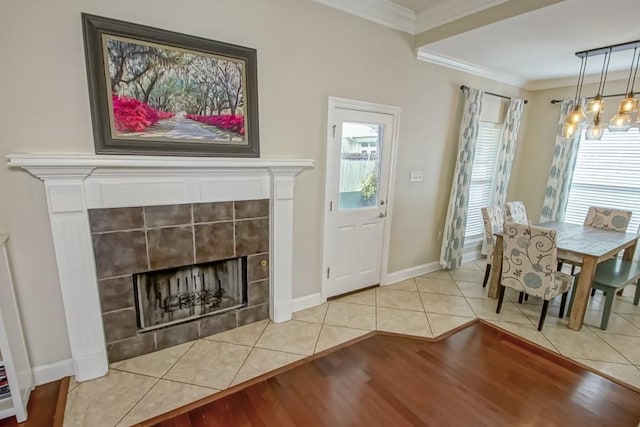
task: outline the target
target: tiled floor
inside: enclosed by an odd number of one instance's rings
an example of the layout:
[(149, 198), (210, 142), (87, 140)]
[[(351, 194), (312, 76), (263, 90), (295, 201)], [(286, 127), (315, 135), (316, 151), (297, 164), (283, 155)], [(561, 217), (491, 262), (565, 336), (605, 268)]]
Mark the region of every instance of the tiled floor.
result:
[(536, 331), (542, 301), (533, 298), (521, 305), (517, 304), (517, 293), (508, 291), (501, 314), (495, 314), (496, 300), (486, 299), (486, 290), (481, 287), (485, 264), (478, 260), (452, 272), (440, 271), (381, 288), (364, 291), (293, 314), (293, 320), (278, 324), (263, 321), (151, 354), (112, 364), (108, 375), (99, 379), (70, 386), (65, 416), (65, 426), (126, 426), (165, 412), (356, 337), (374, 329), (430, 337), (435, 337), (476, 317), (482, 318), (538, 344), (640, 388), (640, 306), (632, 305), (633, 286), (626, 289), (624, 297), (617, 297), (607, 332), (598, 329), (603, 307), (602, 293), (591, 298), (585, 320), (585, 326), (579, 333), (568, 329), (566, 319), (557, 318), (559, 299), (551, 305), (543, 332)]

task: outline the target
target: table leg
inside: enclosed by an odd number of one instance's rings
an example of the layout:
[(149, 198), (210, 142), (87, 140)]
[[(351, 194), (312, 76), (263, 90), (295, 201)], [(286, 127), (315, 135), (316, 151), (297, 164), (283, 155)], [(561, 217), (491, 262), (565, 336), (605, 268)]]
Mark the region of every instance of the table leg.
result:
[[(632, 246), (627, 247), (624, 251), (623, 256), (623, 260), (628, 261), (632, 261), (634, 256), (637, 244), (637, 239)], [(624, 287), (619, 289), (616, 293), (618, 296), (622, 296), (624, 291)]]
[(637, 244), (637, 239), (632, 246), (627, 247), (624, 251), (623, 256), (623, 260), (628, 261), (632, 261), (634, 256)]
[(488, 296), (490, 298), (496, 299), (498, 297), (498, 293), (502, 269), (503, 247), (503, 235), (497, 235), (496, 240), (494, 246), (493, 259), (493, 263), (491, 269), (491, 274), (489, 283)]
[(574, 288), (575, 296), (571, 312), (569, 317), (568, 328), (579, 331), (583, 325), (584, 317), (588, 303), (592, 284), (595, 275), (597, 264), (597, 259), (594, 257), (585, 255), (583, 258), (583, 262), (577, 283), (574, 283)]

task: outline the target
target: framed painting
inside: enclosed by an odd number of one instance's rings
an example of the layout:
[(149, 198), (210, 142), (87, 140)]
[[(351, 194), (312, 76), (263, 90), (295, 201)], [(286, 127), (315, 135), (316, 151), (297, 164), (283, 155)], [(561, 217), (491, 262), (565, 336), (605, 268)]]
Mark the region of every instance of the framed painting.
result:
[(82, 13), (85, 52), (96, 154), (125, 154), (245, 157), (259, 157), (258, 112), (256, 56), (254, 49)]

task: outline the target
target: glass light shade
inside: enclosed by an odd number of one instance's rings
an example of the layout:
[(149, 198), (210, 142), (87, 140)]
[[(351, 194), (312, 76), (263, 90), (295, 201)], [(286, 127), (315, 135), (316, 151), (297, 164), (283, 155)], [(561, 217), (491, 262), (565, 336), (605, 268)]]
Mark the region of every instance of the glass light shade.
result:
[(586, 110), (587, 110), (587, 113), (595, 113), (602, 112), (604, 109), (604, 103), (602, 97), (602, 95), (598, 94), (593, 98), (593, 99), (588, 102)]
[(565, 124), (562, 129), (562, 136), (565, 138), (572, 138), (578, 128), (578, 126), (574, 124)]
[(632, 120), (631, 116), (627, 113), (622, 112), (618, 110), (618, 113), (611, 118), (608, 125), (609, 130), (615, 132), (620, 132), (627, 131), (631, 128)]
[(586, 120), (586, 116), (583, 110), (581, 105), (576, 105), (573, 110), (567, 117), (565, 121), (565, 125), (577, 125), (582, 123)]
[(585, 138), (588, 140), (600, 140), (604, 133), (605, 126), (597, 120), (590, 124), (587, 128), (585, 132)]
[(619, 109), (618, 113), (628, 113), (633, 112), (638, 110), (638, 100), (634, 96), (633, 92), (629, 92), (624, 99), (620, 102)]

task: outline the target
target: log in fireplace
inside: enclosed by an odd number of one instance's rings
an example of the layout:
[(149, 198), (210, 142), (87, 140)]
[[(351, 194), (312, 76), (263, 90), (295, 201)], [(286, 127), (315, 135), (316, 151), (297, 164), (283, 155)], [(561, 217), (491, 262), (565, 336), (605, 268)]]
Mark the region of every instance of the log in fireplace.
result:
[(178, 268), (140, 273), (133, 276), (134, 282), (136, 308), (139, 331), (146, 331), (243, 307), (247, 305), (247, 282), (246, 257), (237, 258)]

